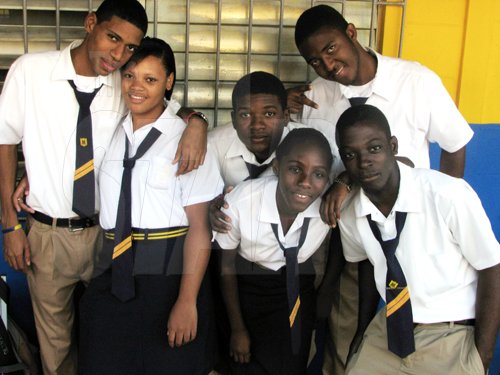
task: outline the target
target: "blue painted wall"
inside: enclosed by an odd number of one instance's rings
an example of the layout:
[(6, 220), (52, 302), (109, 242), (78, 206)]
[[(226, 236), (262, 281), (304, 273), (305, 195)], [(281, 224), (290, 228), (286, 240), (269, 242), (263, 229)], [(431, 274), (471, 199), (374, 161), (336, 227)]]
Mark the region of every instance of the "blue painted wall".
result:
[[(499, 197), (500, 175), (500, 164), (498, 160), (500, 156), (500, 125), (472, 125), (475, 134), (467, 148), (467, 154), (465, 178), (477, 192), (491, 221), (497, 240), (500, 238), (500, 201)], [(1, 256), (0, 263), (0, 274), (6, 274), (11, 288), (10, 312), (33, 341), (36, 339), (30, 301), (27, 289), (26, 280), (23, 274), (11, 270)], [(500, 375), (500, 340), (498, 340), (494, 359), (490, 369), (490, 375)], [(432, 168), (438, 169), (439, 163), (439, 148), (432, 144), (431, 151), (431, 160)]]

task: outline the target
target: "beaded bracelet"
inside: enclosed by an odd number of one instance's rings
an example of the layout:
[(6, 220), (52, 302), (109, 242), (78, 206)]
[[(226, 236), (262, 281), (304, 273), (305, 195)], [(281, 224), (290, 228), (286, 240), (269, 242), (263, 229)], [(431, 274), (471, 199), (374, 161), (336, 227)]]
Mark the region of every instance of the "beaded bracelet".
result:
[(4, 234), (18, 230), (22, 228), (22, 225), (20, 224), (18, 224), (12, 227), (4, 228), (2, 229), (2, 233)]
[(351, 192), (352, 188), (350, 184), (348, 184), (342, 180), (338, 178), (336, 178), (335, 180), (334, 178), (334, 183), (337, 183), (341, 185), (345, 186), (348, 192)]

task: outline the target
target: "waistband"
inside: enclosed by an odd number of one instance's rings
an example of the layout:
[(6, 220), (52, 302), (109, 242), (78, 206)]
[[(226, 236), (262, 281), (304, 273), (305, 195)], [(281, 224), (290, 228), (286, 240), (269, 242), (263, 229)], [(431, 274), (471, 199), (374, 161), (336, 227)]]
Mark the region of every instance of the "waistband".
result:
[(98, 216), (96, 215), (90, 218), (83, 218), (79, 217), (69, 218), (53, 218), (39, 211), (35, 211), (32, 215), (34, 219), (44, 224), (52, 226), (54, 225), (58, 227), (68, 228), (71, 231), (83, 230), (83, 229), (92, 227), (98, 224)]
[(414, 328), (421, 326), (431, 325), (444, 324), (449, 325), (451, 329), (454, 325), (474, 326), (475, 326), (475, 319), (464, 319), (466, 320), (454, 321), (445, 322), (429, 323), (414, 323)]
[[(156, 228), (154, 229), (132, 228), (132, 239), (136, 241), (155, 240), (159, 240), (173, 238), (183, 236), (187, 234), (189, 227), (172, 227), (168, 228)], [(114, 229), (104, 231), (104, 238), (110, 240), (114, 240)]]

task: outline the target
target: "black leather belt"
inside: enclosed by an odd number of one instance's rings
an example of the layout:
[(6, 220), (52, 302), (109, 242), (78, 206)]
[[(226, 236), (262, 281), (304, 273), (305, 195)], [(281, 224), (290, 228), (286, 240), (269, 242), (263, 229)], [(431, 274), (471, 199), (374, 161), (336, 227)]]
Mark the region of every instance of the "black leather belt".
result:
[(78, 217), (74, 218), (53, 218), (41, 212), (35, 211), (32, 215), (34, 219), (44, 224), (53, 226), (54, 224), (58, 227), (68, 228), (70, 230), (83, 230), (81, 229), (92, 227), (98, 224), (97, 215), (91, 218), (82, 218)]
[(442, 324), (450, 324), (452, 323), (456, 325), (473, 326), (475, 326), (475, 319), (465, 319), (467, 320), (453, 321), (447, 322), (427, 323), (414, 323), (414, 327), (416, 327), (420, 325)]

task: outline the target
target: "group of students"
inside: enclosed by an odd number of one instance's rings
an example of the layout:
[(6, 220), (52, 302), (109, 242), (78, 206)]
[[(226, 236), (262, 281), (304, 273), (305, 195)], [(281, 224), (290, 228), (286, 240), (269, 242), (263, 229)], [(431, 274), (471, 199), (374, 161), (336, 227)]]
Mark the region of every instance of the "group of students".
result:
[[(500, 248), (479, 199), (465, 181), (429, 169), (428, 141), (442, 146), (441, 171), (459, 178), (464, 174), (465, 146), (473, 134), (435, 74), (415, 63), (385, 57), (359, 45), (355, 27), (332, 8), (322, 4), (306, 10), (296, 23), (295, 38), (300, 53), (320, 76), (311, 84), (286, 91), (281, 81), (270, 73), (254, 72), (239, 79), (232, 94), (232, 124), (218, 126), (207, 134), (204, 115), (182, 107), (171, 98), (176, 78), (175, 56), (165, 40), (145, 37), (148, 17), (137, 0), (107, 0), (85, 19), (86, 38), (59, 52), (24, 55), (11, 66), (0, 100), (0, 187), (5, 258), (13, 268), (27, 273), (45, 374), (207, 374), (213, 370), (236, 374), (306, 374), (317, 311), (332, 311), (324, 374), (482, 374), (488, 369), (500, 323), (500, 296), (492, 291), (500, 281)], [(88, 284), (80, 303), (79, 343), (74, 339), (73, 289), (78, 280)], [(22, 140), (28, 176), (14, 192), (16, 146)], [(325, 274), (318, 288), (313, 261), (323, 247), (329, 248), (319, 272)], [(78, 199), (89, 194), (95, 207), (90, 215), (79, 214)], [(19, 208), (30, 212), (27, 238), (16, 219)], [(90, 94), (90, 121), (83, 109), (81, 92)], [(91, 123), (93, 135), (80, 134), (81, 122)], [(94, 148), (89, 160), (81, 163), (82, 151)], [(380, 297), (387, 303), (377, 314)], [(74, 190), (87, 179), (91, 185)]]

